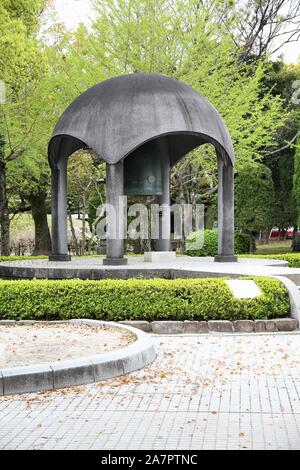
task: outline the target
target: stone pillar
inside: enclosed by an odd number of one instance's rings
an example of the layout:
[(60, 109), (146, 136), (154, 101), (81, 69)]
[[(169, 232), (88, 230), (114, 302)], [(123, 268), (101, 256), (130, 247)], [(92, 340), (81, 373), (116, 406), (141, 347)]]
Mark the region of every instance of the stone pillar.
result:
[(63, 159), (57, 163), (57, 167), (52, 168), (51, 179), (52, 201), (52, 252), (49, 257), (49, 261), (70, 261), (70, 257), (68, 253), (67, 224), (67, 159)]
[(159, 234), (159, 239), (157, 242), (157, 251), (163, 252), (167, 252), (171, 251), (171, 244), (170, 240), (171, 232), (171, 225), (170, 202), (170, 161), (167, 148), (165, 144), (160, 144), (161, 157), (162, 173), (162, 186), (163, 194), (158, 197), (158, 202), (161, 208)]
[(107, 244), (107, 257), (103, 260), (103, 264), (108, 265), (123, 265), (127, 264), (127, 260), (124, 256), (124, 226), (125, 222), (124, 213), (124, 208), (120, 199), (120, 197), (124, 195), (124, 169), (123, 160), (115, 164), (106, 164), (106, 201), (114, 210), (107, 212), (107, 225), (108, 229)]
[(234, 254), (234, 166), (228, 161), (225, 163), (222, 157), (218, 154), (218, 254), (215, 258), (215, 262), (236, 262), (237, 258)]

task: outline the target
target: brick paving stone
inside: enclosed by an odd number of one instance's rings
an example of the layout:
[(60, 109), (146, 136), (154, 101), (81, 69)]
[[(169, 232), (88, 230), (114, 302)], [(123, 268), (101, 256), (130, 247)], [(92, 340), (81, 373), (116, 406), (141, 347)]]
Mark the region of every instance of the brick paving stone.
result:
[(266, 334), (261, 335), (249, 334), (232, 334), (165, 336), (155, 337), (159, 353), (157, 360), (149, 367), (126, 376), (87, 386), (42, 393), (0, 398), (0, 449), (93, 449), (100, 450), (143, 449), (170, 450), (183, 449), (287, 449), (300, 450), (300, 333)]

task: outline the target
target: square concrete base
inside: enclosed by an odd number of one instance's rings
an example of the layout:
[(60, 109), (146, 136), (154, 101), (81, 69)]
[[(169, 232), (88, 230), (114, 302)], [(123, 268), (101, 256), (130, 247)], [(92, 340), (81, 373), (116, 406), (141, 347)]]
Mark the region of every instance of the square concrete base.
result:
[(226, 262), (230, 263), (234, 262), (238, 262), (238, 257), (233, 255), (219, 255), (215, 256), (215, 262), (226, 263)]
[(144, 253), (144, 261), (147, 262), (156, 262), (160, 263), (167, 262), (171, 262), (176, 260), (176, 252), (171, 251), (161, 252), (155, 252), (151, 251), (153, 252), (148, 252)]
[(59, 261), (63, 262), (66, 261), (71, 261), (71, 256), (67, 254), (50, 254), (49, 257), (49, 261)]
[(127, 258), (104, 258), (103, 261), (103, 265), (110, 266), (118, 266), (127, 265), (128, 261)]

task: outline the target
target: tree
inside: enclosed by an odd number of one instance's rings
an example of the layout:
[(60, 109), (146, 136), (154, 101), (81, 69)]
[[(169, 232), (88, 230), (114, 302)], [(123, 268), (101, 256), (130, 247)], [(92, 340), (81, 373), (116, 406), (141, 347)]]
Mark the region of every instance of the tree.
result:
[[(258, 163), (246, 165), (236, 174), (236, 195), (235, 214), (236, 226), (244, 232), (250, 235), (253, 242), (255, 235), (260, 231), (268, 229), (273, 226), (275, 218), (275, 195), (273, 182), (271, 176), (271, 171), (265, 166)], [(253, 250), (253, 243), (252, 244), (252, 252)]]
[(297, 217), (298, 227), (300, 227), (300, 137), (297, 142), (295, 156), (294, 177), (293, 181), (294, 185), (293, 187), (294, 189), (294, 194), (297, 213)]
[[(5, 83), (6, 89), (6, 103), (1, 105), (0, 124), (0, 214), (1, 236), (1, 255), (8, 255), (10, 252), (9, 241), (9, 215), (7, 191), (7, 165), (22, 155), (25, 150), (19, 141), (19, 145), (11, 138), (10, 131), (11, 125), (7, 110), (9, 109), (11, 103), (15, 103), (27, 82), (37, 71), (35, 67), (39, 62), (37, 57), (39, 53), (36, 47), (33, 35), (36, 30), (38, 22), (38, 18), (45, 5), (45, 1), (41, 0), (3, 0), (0, 6), (0, 28), (1, 32), (0, 45), (0, 79)], [(14, 122), (19, 118), (14, 118)]]
[(51, 239), (47, 216), (50, 211), (49, 188), (50, 190), (49, 170), (47, 161), (43, 153), (38, 153), (39, 160), (39, 164), (28, 156), (23, 157), (9, 166), (8, 170), (7, 187), (10, 202), (9, 206), (11, 217), (20, 212), (27, 211), (31, 211), (32, 218), (34, 223), (35, 233), (33, 255), (41, 255), (48, 254), (51, 250)]
[(248, 0), (244, 1), (237, 1), (235, 7), (237, 15), (237, 30), (232, 34), (237, 45), (242, 49), (239, 58), (239, 62), (247, 62), (265, 57), (267, 53), (273, 54), (279, 51), (284, 44), (290, 43), (298, 40), (300, 36), (300, 1), (296, 0)]
[(292, 150), (289, 152), (283, 153), (273, 159), (272, 165), (268, 165), (272, 171), (272, 178), (274, 183), (276, 216), (274, 222), (276, 226), (283, 230), (288, 228), (297, 226), (297, 208), (296, 206), (293, 188), (294, 166), (294, 151)]
[(263, 161), (271, 170), (276, 194), (276, 216), (275, 223), (280, 229), (284, 229), (297, 226), (297, 209), (294, 196), (293, 187), (295, 147), (295, 143), (300, 130), (300, 117), (299, 108), (292, 98), (294, 91), (293, 85), (300, 79), (300, 69), (299, 65), (286, 65), (280, 61), (272, 63), (268, 73), (264, 78), (264, 82), (267, 87), (272, 90), (274, 96), (282, 96), (284, 108), (289, 112), (289, 116), (285, 126), (279, 128), (276, 134), (276, 138), (277, 144), (275, 149), (266, 151)]

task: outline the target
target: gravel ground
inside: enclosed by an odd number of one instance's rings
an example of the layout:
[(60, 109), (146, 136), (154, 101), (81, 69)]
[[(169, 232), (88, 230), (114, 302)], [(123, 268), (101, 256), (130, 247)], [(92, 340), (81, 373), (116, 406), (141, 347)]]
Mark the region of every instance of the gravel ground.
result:
[(66, 324), (48, 324), (18, 325), (12, 326), (4, 325), (0, 325), (0, 368), (23, 366), (39, 363), (51, 362), (78, 358), (96, 354), (99, 354), (126, 347), (130, 342), (134, 341), (134, 336), (117, 328), (107, 328)]

